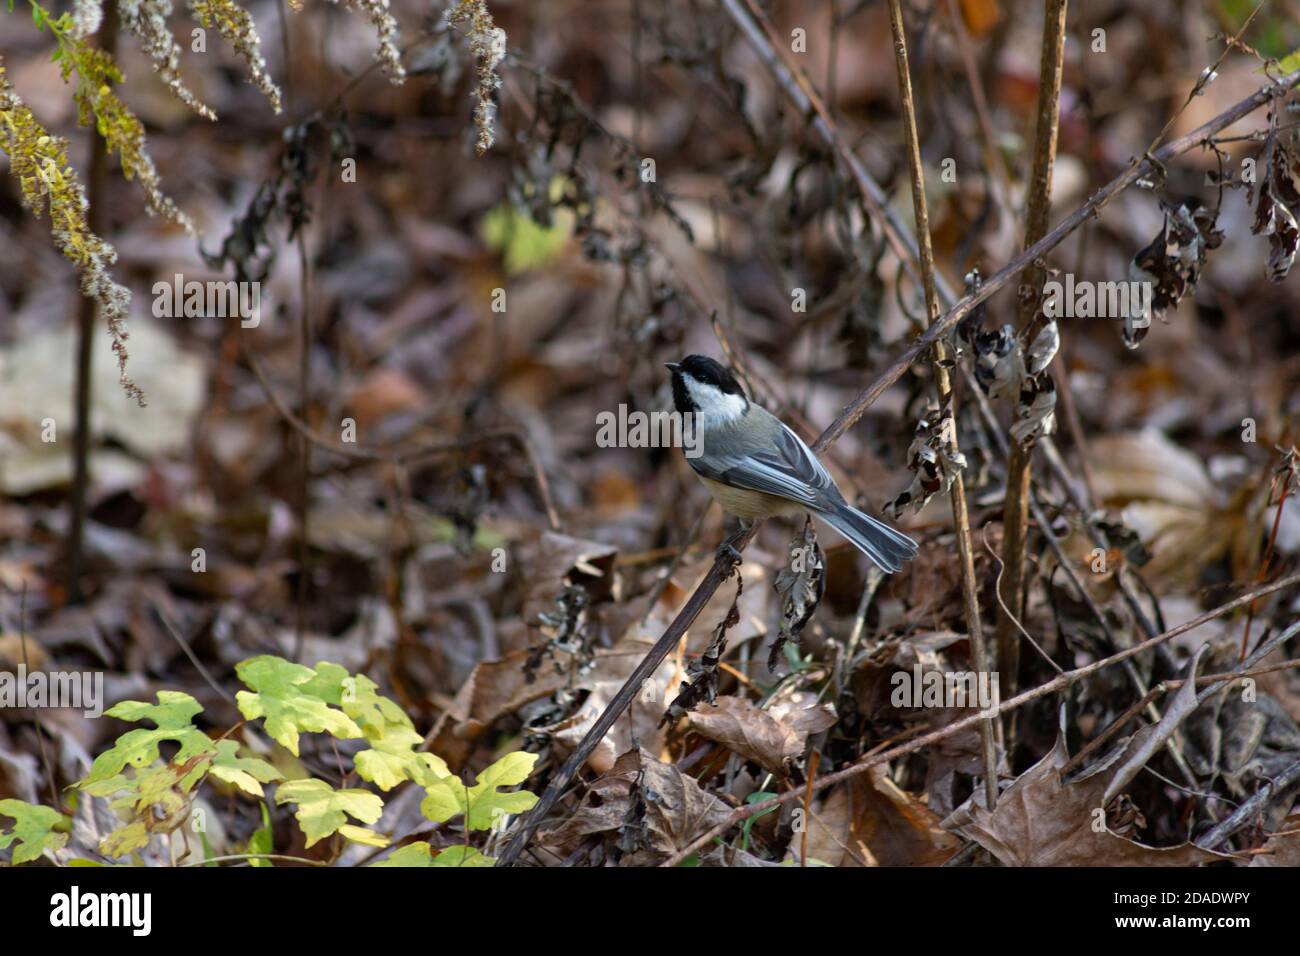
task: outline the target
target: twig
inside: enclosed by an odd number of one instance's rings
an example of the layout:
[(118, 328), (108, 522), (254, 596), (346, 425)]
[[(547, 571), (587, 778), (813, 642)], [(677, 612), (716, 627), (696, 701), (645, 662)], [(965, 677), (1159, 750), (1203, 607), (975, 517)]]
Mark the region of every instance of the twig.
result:
[[(540, 823), (584, 764), (589, 756), (641, 689), (644, 681), (652, 675), (669, 652), (677, 645), (690, 625), (703, 609), (719, 586), (733, 573), (734, 566), (730, 558), (720, 555), (696, 590), (656, 643), (632, 672), (618, 692), (549, 783), (538, 802), (523, 820), (494, 865), (505, 868), (514, 864)], [(761, 520), (729, 538), (726, 544), (738, 552), (748, 545), (762, 524)]]
[[(930, 233), (922, 163), (908, 59), (906, 38), (900, 0), (890, 0), (889, 7), (915, 217), (922, 281), (925, 292), (928, 323), (934, 323), (941, 311), (935, 280), (935, 265)], [(950, 492), (962, 579), (962, 590), (968, 636), (974, 668), (980, 675), (991, 672), (983, 635), (973, 557), (970, 523), (962, 473), (958, 470), (952, 477)], [(987, 807), (996, 806), (998, 785), (995, 726), (991, 717), (979, 726), (983, 754)], [(946, 408), (952, 400), (952, 386), (948, 370), (949, 358), (946, 342), (938, 341), (934, 343), (934, 371), (939, 407)], [(955, 455), (958, 441), (954, 430), (948, 440)]]
[[(1010, 694), (1018, 690), (1020, 643), (1016, 628), (1024, 608), (1024, 555), (1028, 528), (1032, 445), (1011, 441), (1003, 515), (1003, 547), (1004, 585), (999, 585), (999, 601), (1002, 611), (999, 615), (996, 639), (998, 670)], [(1050, 209), (1053, 169), (1057, 145), (1060, 94), (1068, 0), (1045, 0), (1035, 146), (1025, 230), (1024, 246), (1031, 246), (1047, 232)], [(1037, 261), (1025, 269), (1019, 306), (1019, 321), (1024, 349), (1030, 348), (1046, 272)]]
[[(1273, 483), (1281, 481), (1281, 493), (1270, 535), (1258, 568), (1256, 578), (1257, 584), (1264, 580), (1273, 554), (1280, 526), (1280, 522), (1290, 486), (1287, 476), (1283, 475)], [(1254, 616), (1254, 608), (1253, 603), (1248, 611), (1243, 633), (1239, 659), (1245, 659), (1249, 643), (1249, 637)], [(1271, 487), (1266, 502), (1272, 498)]]
[[(98, 302), (88, 295), (80, 298), (78, 317), (75, 398), (75, 428), (73, 444), (73, 478), (69, 503), (69, 528), (66, 546), (67, 592), (70, 603), (79, 603), (83, 598), (81, 582), (84, 560), (84, 529), (87, 513), (91, 419), (90, 409), (93, 367), (94, 335), (98, 317)], [(107, 190), (108, 150), (104, 137), (92, 129), (90, 136), (90, 158), (87, 176), (86, 225), (89, 232), (98, 236), (105, 236)], [(110, 60), (116, 57), (118, 26), (116, 6), (105, 3), (99, 34), (99, 48)]]
[(1221, 843), (1237, 830), (1248, 823), (1265, 805), (1279, 793), (1300, 779), (1300, 760), (1289, 766), (1277, 777), (1269, 781), (1247, 800), (1232, 814), (1195, 842), (1199, 846), (1205, 849), (1211, 849)]
[(985, 155), (986, 172), (993, 192), (1003, 215), (1010, 217), (1014, 215), (1010, 177), (996, 140), (984, 85), (974, 53), (972, 42), (956, 0), (950, 0), (945, 5), (971, 92)]
[[(1047, 682), (1000, 703), (997, 708), (999, 714), (1011, 711), (1042, 697), (1065, 688), (1105, 668), (1135, 656), (1247, 604), (1257, 598), (1300, 583), (1300, 572), (1264, 587), (1253, 590), (1194, 619), (1108, 657), (1060, 675)], [(820, 777), (814, 785), (814, 790), (821, 790), (852, 778), (877, 766), (957, 734), (985, 719), (983, 712), (977, 712), (908, 742), (868, 756), (846, 769)], [(675, 866), (691, 854), (745, 819), (802, 797), (804, 788), (794, 787), (774, 797), (733, 811), (730, 817), (691, 843), (661, 865), (665, 867)], [(1283, 633), (1289, 637), (1300, 631), (1300, 623)]]
[[(1037, 499), (1031, 483), (1028, 505), (1035, 522), (1066, 576), (1101, 628), (1111, 649), (1121, 647), (1118, 638), (1105, 615), (1082, 582), (1072, 562), (1053, 533), (1048, 519)], [(968, 366), (962, 365), (962, 371), (970, 385), (978, 410), (995, 445), (1005, 460), (1009, 457), (1009, 444), (1007, 436), (1000, 430), (987, 398), (973, 381), (974, 377)], [(1131, 660), (1124, 660), (1123, 665), (1125, 673), (1139, 694), (1143, 695), (1145, 709), (1153, 721), (1158, 723), (1163, 715), (1150, 696), (1146, 683)], [(1189, 786), (1196, 786), (1196, 779), (1175, 737), (1165, 741), (1172, 758)], [(1058, 471), (1058, 481), (1067, 486), (1067, 493), (1072, 487)], [(1099, 537), (1100, 533), (1089, 524), (1089, 531)], [(1153, 629), (1144, 632), (1152, 638), (1157, 632)], [(1146, 621), (1145, 615), (1140, 615), (1140, 621)], [(1044, 443), (1044, 447), (1050, 451), (1052, 447)]]
[(186, 639), (182, 636), (177, 628), (155, 603), (151, 607), (155, 615), (172, 637), (181, 647), (186, 656), (213, 690), (232, 707), (238, 707), (236, 700), (217, 682), (195, 654)]
[(328, 862), (301, 857), (279, 854), (269, 854), (249, 853), (217, 856), (182, 864), (183, 868), (206, 866), (213, 863), (233, 861), (242, 861), (259, 859), (298, 863), (318, 867), (328, 867)]
[[(52, 807), (62, 808), (63, 804), (59, 797), (55, 781), (40, 722), (34, 719), (33, 726), (41, 755), (42, 768), (45, 773), (50, 792)], [(30, 673), (31, 669), (28, 655), (25, 616), (27, 585), (25, 578), (22, 583), (19, 604), (19, 641), (22, 654), (22, 663), (24, 671)]]

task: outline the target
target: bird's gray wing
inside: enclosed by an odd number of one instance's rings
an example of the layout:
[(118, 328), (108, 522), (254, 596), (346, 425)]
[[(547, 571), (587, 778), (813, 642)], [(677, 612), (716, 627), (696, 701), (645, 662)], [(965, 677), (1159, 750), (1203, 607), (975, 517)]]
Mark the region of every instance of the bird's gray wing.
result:
[(745, 454), (714, 446), (706, 458), (691, 460), (692, 467), (704, 476), (731, 486), (775, 495), (806, 506), (819, 507), (839, 497), (830, 476), (805, 443), (785, 425), (774, 419), (778, 427), (772, 431), (773, 441), (761, 450)]

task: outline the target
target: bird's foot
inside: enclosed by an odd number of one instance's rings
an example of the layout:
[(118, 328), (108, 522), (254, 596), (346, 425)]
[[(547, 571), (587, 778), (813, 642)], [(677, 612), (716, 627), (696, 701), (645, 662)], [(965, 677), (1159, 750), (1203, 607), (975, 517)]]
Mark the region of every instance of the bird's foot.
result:
[(742, 557), (741, 552), (732, 544), (732, 539), (728, 538), (716, 549), (716, 559), (725, 561), (732, 567), (740, 565), (742, 561)]

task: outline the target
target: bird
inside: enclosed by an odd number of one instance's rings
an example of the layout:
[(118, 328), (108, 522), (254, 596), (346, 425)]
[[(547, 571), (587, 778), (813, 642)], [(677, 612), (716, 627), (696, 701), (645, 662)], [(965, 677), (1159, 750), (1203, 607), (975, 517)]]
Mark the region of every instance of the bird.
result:
[(694, 457), (687, 455), (687, 461), (715, 500), (746, 527), (757, 519), (806, 513), (817, 516), (839, 532), (885, 573), (895, 573), (917, 554), (918, 546), (911, 538), (849, 505), (816, 454), (781, 420), (749, 398), (729, 368), (706, 356), (692, 354), (677, 362), (664, 363), (671, 373), (674, 404), (679, 415), (693, 415), (701, 444)]

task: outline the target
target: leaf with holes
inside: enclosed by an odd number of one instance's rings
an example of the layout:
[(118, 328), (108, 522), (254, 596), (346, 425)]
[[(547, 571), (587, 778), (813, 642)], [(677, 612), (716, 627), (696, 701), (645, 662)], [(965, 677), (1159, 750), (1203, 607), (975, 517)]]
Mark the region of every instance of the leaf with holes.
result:
[(181, 745), (173, 760), (182, 762), (200, 754), (211, 752), (213, 743), (205, 733), (193, 725), (192, 719), (203, 707), (189, 694), (171, 691), (158, 691), (158, 704), (150, 704), (138, 701), (124, 701), (105, 711), (107, 715), (127, 721), (149, 720), (156, 724), (155, 729), (137, 728), (119, 737), (114, 746), (95, 759), (87, 777), (78, 785), (82, 787), (117, 776), (127, 764), (140, 768), (160, 759), (159, 744), (168, 739)]

